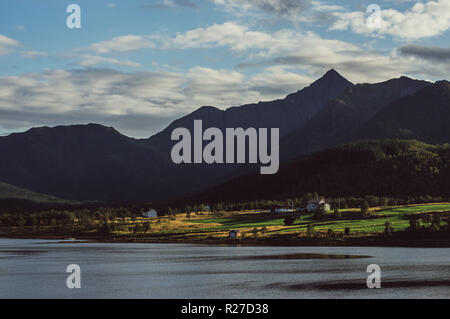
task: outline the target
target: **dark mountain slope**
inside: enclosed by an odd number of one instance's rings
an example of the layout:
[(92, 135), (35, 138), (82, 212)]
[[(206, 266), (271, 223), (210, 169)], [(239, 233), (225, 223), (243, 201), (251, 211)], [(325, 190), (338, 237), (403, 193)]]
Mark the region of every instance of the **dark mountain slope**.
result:
[(35, 128), (23, 133), (19, 133), (0, 138), (0, 180), (21, 187), (42, 193), (49, 194), (68, 199), (126, 199), (141, 198), (152, 195), (157, 196), (162, 196), (175, 189), (165, 182), (160, 173), (167, 166), (161, 155), (141, 141), (126, 137), (113, 129), (94, 124), (83, 125)]
[(450, 149), (449, 145), (439, 146), (429, 145), (421, 142), (396, 140), (379, 140), (377, 141), (364, 141), (352, 143), (330, 149), (299, 158), (282, 166), (278, 174), (272, 175), (266, 175), (252, 174), (240, 177), (212, 189), (198, 196), (195, 200), (212, 202), (217, 201), (287, 198), (297, 197), (310, 192), (315, 192), (329, 196), (363, 196), (367, 195), (392, 196), (425, 195), (450, 196), (450, 168), (448, 164), (450, 160)]
[[(237, 177), (261, 166), (244, 164), (228, 165), (189, 164), (177, 165), (171, 162), (170, 152), (174, 142), (170, 138), (173, 128), (184, 127), (192, 130), (194, 119), (203, 119), (203, 129), (210, 127), (224, 128), (229, 127), (278, 127), (287, 138), (281, 142), (280, 156), (285, 157), (301, 154), (363, 136), (372, 137), (398, 136), (413, 137), (435, 142), (448, 142), (448, 81), (431, 86), (426, 82), (409, 79), (404, 77), (377, 84), (353, 85), (332, 69), (310, 86), (281, 100), (235, 107), (223, 111), (213, 107), (203, 107), (173, 122), (168, 128), (148, 139), (139, 140), (127, 137), (110, 128), (95, 124), (36, 129), (0, 138), (0, 181), (36, 192), (54, 195), (65, 199), (88, 200), (133, 200), (146, 201), (188, 196)], [(255, 180), (258, 192), (266, 186), (259, 175), (245, 186), (253, 189)], [(309, 184), (323, 179), (322, 174), (307, 180)], [(279, 173), (287, 181), (291, 181), (290, 176)], [(277, 186), (284, 192), (284, 182)], [(314, 163), (310, 162), (308, 169), (314, 169)], [(346, 171), (346, 178), (352, 179), (352, 175)], [(419, 94), (407, 95), (422, 89)], [(279, 193), (277, 189), (272, 189), (275, 194)], [(403, 100), (397, 98), (408, 95)], [(242, 195), (248, 194), (244, 188)], [(332, 157), (323, 160), (332, 161)]]
[(0, 200), (13, 199), (24, 200), (39, 203), (68, 203), (68, 201), (60, 199), (54, 196), (42, 194), (34, 192), (21, 188), (16, 187), (5, 183), (0, 182)]
[[(172, 122), (167, 128), (147, 140), (148, 145), (162, 152), (166, 158), (170, 160), (170, 153), (175, 141), (171, 141), (171, 134), (174, 129), (180, 127), (188, 128), (193, 133), (193, 124), (196, 119), (202, 120), (203, 130), (212, 127), (220, 128), (224, 133), (226, 128), (249, 127), (262, 128), (280, 128), (280, 137), (286, 134), (296, 127), (305, 123), (324, 107), (327, 101), (338, 96), (344, 90), (353, 85), (334, 70), (329, 70), (326, 74), (309, 86), (295, 93), (288, 95), (285, 99), (233, 107), (223, 110), (210, 106), (204, 106), (185, 116)], [(250, 171), (258, 169), (260, 165), (229, 164), (225, 165), (219, 164), (183, 164), (181, 165), (171, 165), (171, 175), (176, 175), (179, 181), (190, 180), (185, 190), (186, 194), (192, 194)]]
[(194, 193), (237, 175), (244, 169), (251, 169), (251, 166), (235, 165), (176, 165), (171, 161), (170, 152), (174, 142), (170, 138), (172, 130), (177, 127), (193, 128), (193, 119), (203, 119), (204, 128), (211, 126), (222, 128), (229, 127), (280, 127), (281, 132), (286, 132), (298, 124), (304, 123), (322, 108), (326, 101), (337, 96), (340, 92), (351, 84), (332, 69), (310, 86), (281, 100), (236, 107), (223, 111), (210, 107), (203, 107), (188, 115), (175, 121), (163, 131), (147, 140), (138, 140), (126, 137), (113, 129), (94, 124), (68, 126), (35, 128), (28, 131), (0, 138), (0, 180), (10, 184), (37, 192), (55, 195), (61, 198), (83, 200), (149, 200), (180, 196)]
[(416, 139), (431, 143), (446, 143), (450, 142), (450, 83), (446, 81), (441, 81), (426, 87), (412, 95), (403, 98), (393, 102), (384, 108), (373, 118), (369, 121), (355, 133), (355, 137), (370, 138), (401, 138)]
[(329, 70), (325, 75), (307, 87), (295, 93), (289, 95), (284, 99), (267, 102), (260, 102), (256, 104), (250, 104), (237, 107), (232, 107), (225, 110), (220, 110), (214, 107), (209, 106), (205, 106), (173, 122), (164, 130), (148, 139), (149, 144), (165, 152), (169, 152), (172, 147), (173, 143), (168, 143), (172, 130), (178, 127), (184, 127), (193, 130), (193, 121), (196, 119), (202, 119), (204, 129), (211, 127), (217, 127), (221, 129), (241, 127), (246, 128), (250, 127), (261, 128), (280, 128), (280, 137), (286, 134), (296, 127), (303, 125), (322, 109), (329, 100), (337, 97), (347, 88), (353, 86), (353, 84), (341, 76), (334, 70)]
[(292, 158), (299, 155), (310, 153), (317, 150), (324, 149), (342, 143), (358, 139), (357, 136), (351, 137), (352, 133), (363, 123), (372, 117), (387, 104), (404, 96), (411, 94), (429, 84), (429, 82), (415, 80), (405, 77), (397, 78), (385, 82), (373, 84), (359, 84), (348, 88), (342, 93), (340, 97), (331, 101), (306, 124), (295, 129), (283, 139), (280, 147), (283, 158)]

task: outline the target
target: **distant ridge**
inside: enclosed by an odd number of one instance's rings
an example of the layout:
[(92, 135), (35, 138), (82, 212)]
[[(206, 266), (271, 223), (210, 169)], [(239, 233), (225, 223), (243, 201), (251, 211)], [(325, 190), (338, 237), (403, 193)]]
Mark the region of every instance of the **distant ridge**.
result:
[(429, 82), (411, 79), (407, 77), (401, 77), (396, 79), (392, 79), (384, 82), (372, 84), (359, 84), (349, 87), (340, 94), (336, 99), (332, 99), (306, 124), (298, 127), (289, 133), (282, 141), (280, 148), (285, 159), (309, 153), (336, 145), (342, 143), (358, 139), (354, 132), (381, 110), (386, 104), (413, 93), (430, 84)]
[(24, 189), (20, 188), (1, 182), (0, 183), (0, 199), (18, 199), (25, 200), (38, 203), (66, 203), (69, 202), (51, 195), (42, 194), (34, 192)]
[(192, 130), (194, 119), (201, 119), (205, 128), (210, 127), (217, 127), (223, 129), (227, 127), (241, 127), (245, 128), (252, 127), (276, 127), (280, 128), (280, 135), (283, 136), (289, 132), (294, 128), (304, 124), (308, 121), (324, 107), (329, 100), (337, 97), (347, 88), (354, 85), (338, 73), (332, 68), (320, 78), (308, 86), (294, 93), (287, 95), (284, 99), (232, 107), (225, 110), (221, 110), (211, 106), (203, 106), (189, 114), (174, 121), (165, 129), (159, 133), (149, 138), (149, 143), (163, 151), (167, 152), (172, 148), (172, 143), (168, 143), (172, 130), (177, 127), (185, 127)]
[[(223, 110), (210, 106), (204, 106), (191, 113), (176, 120), (159, 133), (147, 139), (134, 139), (121, 134), (113, 128), (96, 124), (33, 128), (25, 132), (0, 137), (0, 181), (37, 193), (46, 194), (71, 200), (146, 201), (188, 197), (256, 170), (257, 166), (238, 164), (231, 165), (213, 164), (188, 164), (176, 165), (171, 161), (170, 152), (175, 142), (170, 139), (171, 131), (178, 126), (192, 129), (194, 119), (202, 119), (204, 128), (215, 127), (223, 129), (227, 127), (279, 127), (281, 134), (280, 157), (286, 162), (298, 156), (333, 147), (339, 144), (367, 138), (401, 137), (436, 143), (450, 142), (448, 109), (449, 103), (448, 82), (442, 81), (434, 84), (404, 77), (374, 84), (353, 84), (332, 69), (309, 86), (278, 100), (234, 107)], [(257, 183), (253, 187), (261, 188), (265, 186)]]
[(400, 138), (417, 139), (431, 143), (446, 143), (450, 141), (450, 83), (447, 81), (439, 81), (434, 84), (427, 86), (413, 94), (392, 102), (384, 108), (354, 134), (353, 138)]

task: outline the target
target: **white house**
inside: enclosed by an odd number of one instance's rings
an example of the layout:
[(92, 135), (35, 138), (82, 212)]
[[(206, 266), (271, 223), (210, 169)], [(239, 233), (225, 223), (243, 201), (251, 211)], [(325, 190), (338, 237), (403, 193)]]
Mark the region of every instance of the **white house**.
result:
[(155, 209), (151, 209), (148, 211), (143, 213), (143, 217), (150, 218), (154, 218), (158, 217), (157, 211)]
[(326, 211), (330, 211), (330, 204), (328, 204), (325, 200), (321, 199), (319, 200), (310, 200), (307, 205), (306, 208), (308, 212), (312, 212), (316, 211), (322, 206), (324, 206), (325, 210)]

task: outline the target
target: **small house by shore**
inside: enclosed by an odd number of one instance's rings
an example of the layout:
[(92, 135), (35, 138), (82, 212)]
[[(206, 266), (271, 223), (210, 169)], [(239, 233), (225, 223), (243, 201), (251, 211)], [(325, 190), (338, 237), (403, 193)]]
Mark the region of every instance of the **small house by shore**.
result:
[(237, 238), (241, 236), (240, 230), (233, 230), (229, 231), (229, 238)]

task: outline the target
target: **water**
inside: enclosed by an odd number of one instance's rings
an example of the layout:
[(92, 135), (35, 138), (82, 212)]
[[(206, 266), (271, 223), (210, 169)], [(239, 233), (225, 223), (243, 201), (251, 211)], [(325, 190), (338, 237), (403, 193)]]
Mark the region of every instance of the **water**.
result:
[[(119, 244), (97, 243), (60, 243), (48, 240), (0, 239), (0, 298), (450, 298), (450, 248), (393, 248), (359, 247), (223, 247), (197, 245), (123, 243)], [(261, 256), (275, 256), (300, 253), (366, 255), (371, 258), (345, 259), (293, 259), (261, 258)], [(66, 266), (74, 263), (81, 267), (81, 289), (68, 289), (66, 285)], [(366, 284), (367, 275), (366, 269), (369, 264), (378, 264), (381, 268), (381, 289), (367, 289)]]

